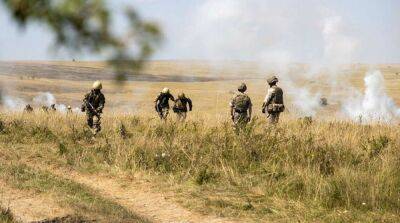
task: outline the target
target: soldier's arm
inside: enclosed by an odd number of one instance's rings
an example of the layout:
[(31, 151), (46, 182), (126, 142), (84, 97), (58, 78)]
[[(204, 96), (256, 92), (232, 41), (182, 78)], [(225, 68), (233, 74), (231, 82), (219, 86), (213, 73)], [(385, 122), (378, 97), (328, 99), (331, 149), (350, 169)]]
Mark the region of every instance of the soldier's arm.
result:
[(269, 91), (268, 92), (265, 98), (264, 102), (265, 106), (268, 106), (271, 102), (271, 101), (273, 98), (274, 94), (274, 90), (271, 88), (267, 90)]
[(100, 96), (99, 106), (96, 110), (99, 112), (103, 112), (102, 111), (104, 108), (105, 102), (105, 98), (103, 94)]
[(252, 115), (252, 104), (250, 100), (249, 109), (248, 110), (249, 114), (247, 115), (249, 115), (249, 119), (251, 119)]
[(189, 106), (189, 111), (192, 111), (192, 100), (188, 98), (187, 99)]
[(88, 94), (85, 94), (82, 105), (81, 106), (81, 111), (84, 112), (85, 112), (87, 108), (87, 104), (90, 93), (86, 93)]
[(169, 94), (169, 99), (175, 102), (175, 99), (172, 94)]
[(160, 95), (159, 93), (159, 96), (158, 94), (154, 101), (155, 104), (157, 105), (160, 98), (161, 93)]
[(234, 96), (229, 104), (230, 108), (230, 114), (233, 119), (234, 113), (234, 100), (235, 96)]

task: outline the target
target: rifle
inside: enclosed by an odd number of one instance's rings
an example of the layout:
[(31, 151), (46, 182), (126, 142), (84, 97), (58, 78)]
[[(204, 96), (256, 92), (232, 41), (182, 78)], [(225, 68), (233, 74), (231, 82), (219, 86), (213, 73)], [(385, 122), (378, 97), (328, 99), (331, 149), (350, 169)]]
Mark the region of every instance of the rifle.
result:
[(90, 102), (86, 102), (90, 107), (92, 112), (96, 113), (95, 114), (95, 115), (99, 115), (95, 108), (94, 107)]

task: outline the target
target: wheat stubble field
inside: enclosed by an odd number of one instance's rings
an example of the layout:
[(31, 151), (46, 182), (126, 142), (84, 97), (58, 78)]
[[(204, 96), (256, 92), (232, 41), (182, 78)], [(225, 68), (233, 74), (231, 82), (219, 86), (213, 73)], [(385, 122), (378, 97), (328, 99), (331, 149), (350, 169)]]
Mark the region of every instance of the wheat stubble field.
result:
[[(2, 209), (0, 222), (29, 222), (47, 219), (57, 222), (310, 222), (400, 222), (400, 142), (398, 125), (365, 125), (339, 120), (321, 120), (336, 113), (338, 105), (333, 102), (319, 112), (312, 123), (298, 119), (291, 104), (292, 91), (286, 94), (288, 109), (279, 125), (275, 127), (268, 126), (259, 109), (265, 93), (265, 79), (270, 73), (254, 68), (254, 64), (241, 62), (218, 65), (206, 65), (201, 62), (158, 61), (148, 64), (141, 75), (134, 77), (123, 86), (114, 85), (112, 73), (101, 63), (77, 62), (0, 62), (1, 83), (9, 95), (15, 95), (28, 101), (39, 92), (51, 92), (57, 99), (57, 103), (79, 106), (81, 98), (95, 79), (102, 79), (107, 100), (102, 133), (94, 140), (84, 125), (84, 117), (80, 114), (39, 113), (5, 112), (0, 116), (0, 205)], [(172, 118), (164, 124), (155, 118), (152, 100), (163, 86), (170, 87), (174, 94), (179, 88), (194, 100), (195, 110), (186, 123), (176, 123)], [(238, 136), (232, 129), (229, 121), (227, 105), (232, 92), (241, 81), (247, 82), (255, 109), (255, 118)], [(399, 83), (400, 65), (378, 65), (384, 75), (388, 93), (396, 102), (400, 102)], [(354, 86), (362, 89), (366, 66), (359, 65), (347, 71)], [(299, 84), (321, 89), (325, 87), (319, 80), (311, 81), (299, 80)]]

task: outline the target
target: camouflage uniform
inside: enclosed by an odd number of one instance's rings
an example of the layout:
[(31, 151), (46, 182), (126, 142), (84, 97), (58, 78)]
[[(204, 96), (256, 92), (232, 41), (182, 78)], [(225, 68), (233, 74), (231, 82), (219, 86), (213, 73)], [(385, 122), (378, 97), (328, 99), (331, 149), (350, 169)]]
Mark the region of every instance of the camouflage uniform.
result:
[(284, 111), (285, 107), (284, 108), (283, 95), (283, 90), (275, 84), (279, 81), (278, 80), (274, 75), (272, 78), (268, 79), (267, 83), (271, 86), (269, 88), (263, 104), (262, 109), (263, 113), (267, 112), (268, 114), (269, 122), (272, 124), (277, 124), (279, 121), (280, 113)]
[(93, 130), (94, 130), (94, 134), (97, 134), (101, 129), (101, 121), (100, 123), (101, 116), (105, 103), (105, 98), (103, 94), (100, 90), (102, 86), (98, 89), (93, 88), (90, 92), (86, 94), (83, 100), (82, 109), (83, 112), (86, 112), (87, 122), (88, 126)]
[(25, 108), (24, 107), (24, 112), (29, 113), (33, 112), (33, 109), (30, 104), (27, 104)]
[(175, 101), (173, 108), (174, 113), (176, 113), (178, 121), (184, 121), (186, 118), (188, 110), (188, 105), (189, 107), (189, 111), (192, 111), (192, 102), (190, 98), (186, 97), (184, 93), (180, 93)]
[(51, 111), (56, 111), (57, 110), (55, 106), (55, 104), (52, 104), (50, 107)]
[(41, 107), (41, 111), (44, 112), (46, 112), (47, 113), (49, 109), (49, 107), (44, 105)]
[(155, 108), (158, 113), (159, 117), (163, 120), (166, 120), (167, 116), (168, 116), (170, 107), (169, 104), (169, 100), (175, 101), (175, 100), (171, 93), (170, 95), (169, 89), (166, 88), (156, 97), (155, 102)]
[(244, 126), (249, 122), (251, 118), (252, 108), (252, 103), (250, 98), (247, 94), (243, 93), (247, 90), (246, 84), (243, 84), (239, 86), (238, 91), (240, 92), (235, 93), (230, 103), (231, 111), (231, 115), (233, 122), (235, 128)]

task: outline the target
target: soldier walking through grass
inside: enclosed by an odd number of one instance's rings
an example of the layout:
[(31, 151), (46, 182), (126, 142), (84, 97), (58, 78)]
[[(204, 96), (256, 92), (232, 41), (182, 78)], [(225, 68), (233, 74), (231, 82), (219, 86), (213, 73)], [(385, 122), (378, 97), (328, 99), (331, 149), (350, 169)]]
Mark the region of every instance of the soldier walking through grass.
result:
[(175, 101), (173, 108), (174, 113), (176, 113), (178, 121), (183, 121), (185, 120), (187, 116), (188, 108), (189, 106), (189, 111), (192, 111), (192, 101), (190, 98), (186, 97), (184, 93), (182, 92), (178, 94), (178, 97)]
[(238, 88), (238, 92), (234, 95), (230, 103), (230, 110), (231, 116), (235, 129), (237, 129), (243, 127), (251, 120), (252, 112), (252, 103), (250, 97), (245, 93), (247, 89), (246, 83), (242, 83)]
[(54, 105), (53, 103), (50, 107), (50, 110), (54, 112), (57, 110), (56, 107), (55, 103)]
[(168, 88), (164, 88), (155, 99), (155, 108), (161, 120), (166, 120), (167, 116), (168, 116), (170, 107), (169, 104), (169, 100), (175, 101), (174, 97), (173, 97)]
[(267, 82), (270, 87), (268, 91), (262, 106), (262, 112), (264, 113), (268, 113), (268, 115), (269, 123), (273, 124), (277, 124), (279, 121), (280, 113), (284, 111), (285, 109), (284, 103), (283, 100), (283, 90), (279, 87), (277, 86), (278, 80), (277, 76), (273, 76), (267, 80)]
[(83, 103), (81, 108), (82, 112), (86, 112), (87, 122), (88, 125), (91, 129), (94, 135), (96, 135), (101, 129), (101, 123), (100, 121), (102, 112), (104, 108), (105, 102), (105, 98), (102, 92), (101, 91), (102, 87), (102, 83), (99, 81), (95, 81), (92, 86), (92, 90), (84, 96)]
[(27, 113), (32, 113), (33, 111), (33, 109), (31, 105), (29, 104), (27, 104), (24, 109), (24, 112)]

